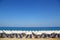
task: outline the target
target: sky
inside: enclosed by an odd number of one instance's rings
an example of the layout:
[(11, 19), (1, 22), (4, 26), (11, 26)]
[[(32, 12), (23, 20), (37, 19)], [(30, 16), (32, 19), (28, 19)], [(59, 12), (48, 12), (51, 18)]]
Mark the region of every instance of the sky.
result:
[(16, 26), (21, 27), (60, 27), (60, 0), (0, 0), (0, 26), (7, 26), (16, 27), (14, 26), (18, 27)]

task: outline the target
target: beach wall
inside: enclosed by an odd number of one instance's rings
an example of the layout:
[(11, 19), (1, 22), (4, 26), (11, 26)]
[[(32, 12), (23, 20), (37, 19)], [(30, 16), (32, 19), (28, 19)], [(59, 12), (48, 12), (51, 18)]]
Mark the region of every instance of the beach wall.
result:
[(60, 30), (58, 30), (52, 31), (54, 30), (50, 31), (46, 30), (47, 31), (26, 31), (14, 30), (0, 30), (0, 33), (4, 33), (3, 32), (8, 34), (13, 33), (22, 33), (31, 34), (33, 32), (37, 34), (46, 33), (50, 34), (53, 33), (60, 33)]
[[(0, 40), (60, 40), (60, 30), (56, 31), (58, 30), (52, 31), (23, 31), (17, 30), (19, 31), (15, 30), (0, 30)], [(10, 35), (13, 34), (14, 34), (14, 36)], [(8, 36), (7, 37), (7, 35), (8, 35)], [(17, 37), (17, 35), (18, 35), (18, 36)], [(49, 37), (49, 35), (50, 35), (50, 36)]]

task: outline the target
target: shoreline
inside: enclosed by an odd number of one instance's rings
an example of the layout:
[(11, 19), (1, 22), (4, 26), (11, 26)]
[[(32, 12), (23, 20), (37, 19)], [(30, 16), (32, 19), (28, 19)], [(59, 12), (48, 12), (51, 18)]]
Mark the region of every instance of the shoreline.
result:
[(23, 31), (17, 30), (19, 31), (15, 30), (0, 30), (0, 33), (4, 33), (3, 32), (8, 34), (15, 33), (22, 33), (31, 34), (32, 32), (37, 34), (46, 33), (50, 34), (53, 33), (60, 33), (60, 29), (58, 32), (58, 30), (54, 31)]

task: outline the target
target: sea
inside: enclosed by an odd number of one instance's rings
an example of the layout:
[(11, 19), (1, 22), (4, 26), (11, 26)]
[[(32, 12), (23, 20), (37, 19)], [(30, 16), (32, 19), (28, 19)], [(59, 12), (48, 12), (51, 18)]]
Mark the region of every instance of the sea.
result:
[(46, 30), (60, 30), (60, 27), (0, 27), (0, 30), (17, 30), (28, 31), (35, 31)]

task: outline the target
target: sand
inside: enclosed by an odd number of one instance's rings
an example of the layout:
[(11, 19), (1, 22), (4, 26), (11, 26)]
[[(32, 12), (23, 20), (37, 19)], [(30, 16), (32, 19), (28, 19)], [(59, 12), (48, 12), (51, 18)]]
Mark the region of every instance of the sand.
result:
[(60, 38), (46, 38), (34, 39), (28, 39), (22, 38), (24, 39), (14, 38), (0, 38), (0, 40), (60, 40)]
[(0, 38), (0, 40), (60, 40), (60, 38), (38, 38), (40, 39), (34, 38), (30, 39), (24, 38), (20, 39), (22, 38)]

